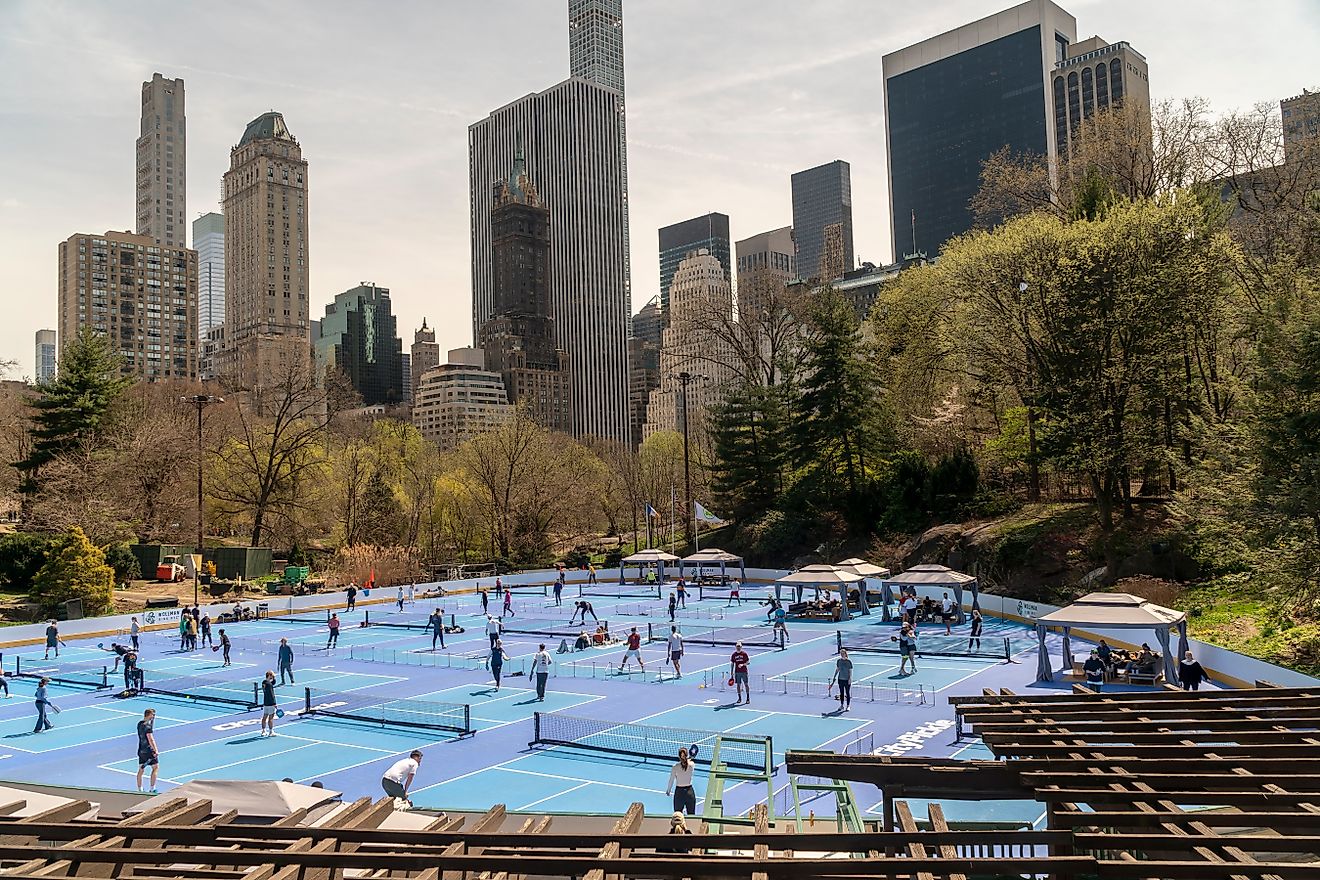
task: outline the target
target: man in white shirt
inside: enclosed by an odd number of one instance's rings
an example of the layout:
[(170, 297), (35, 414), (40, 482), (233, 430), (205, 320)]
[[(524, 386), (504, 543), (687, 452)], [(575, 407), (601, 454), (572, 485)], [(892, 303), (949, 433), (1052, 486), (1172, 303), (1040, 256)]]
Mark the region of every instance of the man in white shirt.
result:
[(954, 617), (954, 604), (948, 593), (945, 592), (941, 601), (941, 617), (946, 627), (946, 635), (951, 635), (951, 624)]
[(486, 627), (486, 632), (489, 638), (492, 649), (499, 639), (501, 631), (501, 623), (492, 616), (488, 615)]
[(546, 645), (542, 642), (532, 661), (532, 670), (536, 677), (537, 702), (544, 701), (546, 689), (552, 658), (546, 649)]
[(381, 783), (386, 795), (397, 800), (402, 800), (411, 807), (411, 802), (408, 798), (408, 789), (414, 780), (423, 756), (421, 752), (414, 750), (408, 757), (393, 764), (383, 775)]
[(910, 624), (915, 627), (916, 623), (916, 617), (917, 601), (914, 594), (908, 593), (902, 601), (901, 606), (905, 620)]
[(684, 644), (682, 635), (678, 631), (676, 626), (671, 626), (671, 632), (668, 638), (668, 645), (667, 645), (669, 660), (672, 664), (674, 668), (676, 678), (682, 678), (681, 669), (681, 661), (684, 649)]

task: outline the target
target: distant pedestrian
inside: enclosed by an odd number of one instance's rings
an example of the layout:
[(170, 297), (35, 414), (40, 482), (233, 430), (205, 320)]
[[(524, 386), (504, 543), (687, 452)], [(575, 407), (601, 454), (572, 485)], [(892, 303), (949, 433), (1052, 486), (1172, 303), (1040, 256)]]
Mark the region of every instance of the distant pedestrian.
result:
[(396, 602), (398, 611), (403, 611), (405, 602), (404, 586), (400, 584), (397, 588)]
[(185, 651), (188, 647), (188, 634), (191, 617), (185, 612), (180, 615), (178, 628), (180, 640), (179, 651)]
[(130, 637), (133, 649), (136, 651), (140, 650), (140, 640), (141, 627), (136, 616), (132, 616), (130, 624)]
[(486, 590), (478, 586), (478, 594), (481, 604), (483, 615), (488, 615), (489, 611), (489, 597)]
[(57, 622), (54, 620), (50, 620), (45, 631), (45, 655), (43, 659), (49, 659), (50, 651), (54, 650), (57, 659), (59, 655), (59, 634)]
[(540, 703), (544, 701), (550, 668), (553, 661), (546, 649), (546, 645), (542, 643), (538, 648), (538, 652), (533, 656), (532, 669), (536, 677), (536, 685), (537, 699)]
[(675, 620), (677, 605), (677, 600), (675, 594), (671, 593), (668, 600), (668, 615), (672, 625)]
[(731, 676), (734, 680), (737, 697), (737, 704), (742, 704), (744, 691), (746, 695), (746, 703), (750, 705), (749, 665), (751, 659), (744, 649), (741, 641), (738, 641), (730, 658)]
[(212, 621), (208, 613), (203, 614), (200, 620), (200, 626), (201, 642), (202, 646), (215, 645), (212, 636)]
[(981, 648), (981, 638), (983, 631), (984, 622), (980, 611), (974, 608), (971, 617), (971, 626), (969, 635), (968, 650), (969, 654), (974, 649), (979, 651)]
[(435, 609), (428, 619), (428, 627), (432, 633), (432, 651), (434, 652), (438, 641), (440, 647), (445, 649), (444, 632), (444, 615), (442, 609)]
[(676, 590), (678, 607), (686, 608), (687, 587), (685, 579), (680, 576), (676, 585)]
[(189, 651), (194, 651), (198, 649), (199, 624), (197, 618), (190, 615), (186, 617), (187, 633), (187, 646)]
[(231, 642), (224, 629), (220, 629), (219, 632), (223, 661), (222, 665), (226, 667), (231, 666), (230, 650), (231, 652)]
[(287, 638), (281, 638), (278, 650), (277, 662), (280, 678), (279, 685), (284, 686), (286, 673), (289, 683), (295, 683), (293, 669), (294, 654), (292, 648), (288, 643)]
[(43, 676), (39, 681), (34, 695), (34, 699), (37, 712), (37, 721), (33, 733), (41, 733), (53, 727), (48, 717), (48, 710), (52, 710), (58, 713), (58, 708), (48, 699), (48, 692), (49, 678)]
[(553, 586), (553, 597), (555, 606), (562, 606), (562, 595), (564, 587), (564, 575), (561, 573), (556, 579)]
[(341, 622), (338, 616), (337, 612), (331, 614), (328, 624), (329, 634), (327, 644), (327, 649), (337, 646), (337, 642), (340, 632)]
[(415, 604), (416, 585), (414, 580), (407, 586), (407, 602), (410, 604)]
[(851, 680), (853, 668), (853, 663), (849, 658), (846, 649), (841, 648), (836, 659), (836, 667), (831, 684), (837, 683), (839, 690), (840, 711), (846, 711), (850, 710), (851, 692)]
[(1178, 673), (1180, 682), (1184, 691), (1198, 691), (1202, 681), (1209, 681), (1209, 677), (1199, 662), (1195, 660), (1191, 651), (1187, 651), (1179, 664)]
[(492, 645), (489, 661), (490, 669), (494, 680), (496, 692), (500, 689), (503, 663), (510, 659), (504, 651), (501, 640), (497, 638)]
[(157, 794), (157, 782), (159, 770), (159, 749), (154, 737), (154, 723), (156, 712), (152, 707), (144, 711), (143, 718), (137, 723), (138, 751), (138, 767), (136, 775), (137, 792), (143, 792), (143, 778), (145, 767), (151, 767), (149, 786), (150, 793)]
[(191, 614), (192, 618), (200, 624), (201, 612), (200, 606), (195, 603), (191, 610)]
[(599, 620), (590, 601), (580, 600), (575, 603), (575, 609), (570, 621), (570, 625), (576, 622), (580, 614), (581, 616), (581, 623), (585, 624), (586, 615), (590, 614), (595, 622), (599, 624)]
[(502, 617), (514, 616), (512, 601), (512, 591), (506, 590), (503, 595), (503, 608)]
[(941, 618), (946, 628), (946, 635), (951, 635), (951, 625), (955, 617), (954, 608), (954, 603), (947, 592), (945, 592), (941, 601)]
[(1107, 669), (1106, 665), (1101, 659), (1097, 650), (1093, 649), (1082, 667), (1088, 686), (1096, 690), (1102, 689), (1105, 679)]
[(588, 574), (587, 583), (593, 585), (597, 583), (596, 570), (593, 563), (588, 563)]
[(507, 592), (502, 582), (501, 578), (497, 576), (495, 580), (495, 594), (503, 596)]
[(639, 669), (644, 673), (645, 669), (640, 650), (641, 639), (636, 627), (632, 627), (626, 639), (627, 648), (623, 659), (619, 668), (620, 673), (624, 672), (628, 664), (631, 659), (636, 659)]
[(495, 617), (487, 615), (486, 632), (493, 648), (499, 640), (501, 629), (501, 624)]
[(420, 751), (413, 750), (408, 757), (397, 762), (385, 771), (382, 777), (381, 784), (386, 795), (396, 801), (401, 801), (411, 807), (411, 802), (408, 797), (408, 790), (414, 781), (419, 770), (423, 756)]
[(8, 684), (3, 669), (0, 669), (0, 692), (3, 692), (3, 697), (7, 699), (11, 697)]
[(918, 604), (914, 593), (909, 593), (902, 598), (900, 605), (902, 614), (907, 623), (914, 627), (916, 626), (916, 613)]
[(681, 662), (684, 651), (684, 645), (683, 638), (677, 627), (671, 625), (671, 631), (667, 642), (668, 662), (671, 663), (674, 669), (676, 678), (682, 678), (681, 667)]
[(353, 611), (355, 608), (356, 597), (358, 593), (358, 589), (355, 583), (351, 583), (346, 592), (346, 611)]
[(267, 670), (261, 684), (262, 696), (262, 707), (261, 736), (274, 736), (277, 708), (275, 673)]
[(667, 785), (666, 794), (672, 793), (674, 813), (678, 815), (685, 811), (690, 815), (696, 815), (696, 797), (692, 782), (695, 767), (686, 748), (679, 748), (677, 762), (672, 766)]
[(741, 606), (742, 602), (740, 591), (740, 583), (736, 580), (731, 582), (730, 586), (728, 602), (726, 604), (727, 608), (736, 602)]

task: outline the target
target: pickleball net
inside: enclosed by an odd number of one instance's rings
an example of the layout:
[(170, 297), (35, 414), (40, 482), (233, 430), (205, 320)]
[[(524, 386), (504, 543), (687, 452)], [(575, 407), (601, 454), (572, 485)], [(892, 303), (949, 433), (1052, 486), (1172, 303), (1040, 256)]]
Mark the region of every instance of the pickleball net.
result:
[(719, 742), (720, 763), (728, 767), (759, 772), (773, 772), (773, 745), (771, 737), (737, 735), (736, 739), (727, 739), (719, 732), (603, 720), (552, 712), (535, 712), (534, 717), (534, 739), (529, 745), (562, 746), (596, 752), (666, 761), (676, 760), (679, 749), (696, 745), (699, 751), (692, 759), (698, 763), (710, 764)]
[(259, 686), (255, 680), (247, 682), (202, 676), (181, 676), (162, 673), (159, 677), (150, 670), (142, 667), (142, 692), (224, 707), (239, 707), (249, 711), (260, 705)]
[(612, 583), (599, 583), (595, 584), (584, 584), (579, 587), (578, 593), (579, 597), (590, 598), (652, 599), (659, 599), (661, 595), (661, 587), (657, 584), (644, 584), (636, 585)]
[[(371, 609), (366, 611), (364, 619), (367, 626), (392, 628), (419, 631), (428, 631), (433, 628), (432, 615), (438, 612), (432, 609), (422, 611), (414, 610), (395, 611)], [(454, 627), (456, 623), (455, 615), (440, 613), (443, 627)]]
[(470, 704), (411, 698), (385, 698), (356, 693), (314, 691), (311, 687), (305, 689), (305, 702), (303, 714), (314, 717), (319, 716), (375, 724), (379, 726), (441, 731), (463, 735), (472, 735)]
[(57, 658), (52, 660), (14, 656), (14, 677), (39, 680), (46, 677), (50, 682), (63, 685), (99, 689), (109, 688), (109, 667), (100, 659), (88, 661), (65, 661)]
[[(727, 627), (713, 627), (678, 624), (678, 631), (682, 637), (685, 645), (734, 647), (740, 643), (745, 647), (755, 647), (780, 649), (784, 647), (780, 637), (769, 626)], [(666, 641), (670, 634), (670, 626), (663, 624), (648, 624), (648, 641)]]
[[(925, 635), (918, 633), (916, 641), (916, 656), (930, 656), (1008, 661), (1012, 655), (1012, 645), (1009, 636), (984, 636), (972, 639), (967, 636)], [(898, 633), (892, 626), (876, 632), (858, 631), (838, 631), (836, 635), (837, 645), (840, 649), (855, 651), (886, 654), (901, 654), (901, 647), (897, 639)]]

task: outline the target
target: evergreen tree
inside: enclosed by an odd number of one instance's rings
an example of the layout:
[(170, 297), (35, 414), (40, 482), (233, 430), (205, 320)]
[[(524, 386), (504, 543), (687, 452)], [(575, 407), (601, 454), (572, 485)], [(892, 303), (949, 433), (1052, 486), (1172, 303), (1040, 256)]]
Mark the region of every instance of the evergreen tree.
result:
[(765, 386), (748, 384), (735, 388), (712, 410), (709, 428), (714, 448), (713, 485), (716, 503), (733, 518), (741, 520), (753, 518), (772, 508), (783, 491), (789, 463), (790, 440), (789, 433), (791, 393), (785, 385)]
[[(816, 291), (810, 314), (810, 328), (803, 346), (803, 382), (796, 404), (796, 419), (791, 428), (795, 463), (814, 472), (819, 479), (819, 490), (837, 508), (854, 515), (862, 513), (860, 503), (869, 483), (868, 469), (877, 466), (876, 456), (882, 449), (885, 431), (874, 370), (866, 355), (854, 308), (832, 287)], [(850, 499), (840, 507), (838, 503), (841, 494)]]
[(31, 598), (50, 613), (70, 599), (82, 599), (84, 613), (90, 616), (104, 614), (111, 610), (115, 572), (107, 562), (104, 552), (90, 541), (81, 528), (74, 527), (38, 572), (32, 583)]
[(38, 470), (61, 453), (94, 439), (104, 428), (115, 404), (134, 380), (120, 375), (120, 362), (106, 338), (85, 329), (63, 349), (57, 378), (42, 387), (40, 396), (31, 403), (34, 410), (31, 451), (17, 466), (23, 473), (22, 489), (26, 492), (35, 491)]

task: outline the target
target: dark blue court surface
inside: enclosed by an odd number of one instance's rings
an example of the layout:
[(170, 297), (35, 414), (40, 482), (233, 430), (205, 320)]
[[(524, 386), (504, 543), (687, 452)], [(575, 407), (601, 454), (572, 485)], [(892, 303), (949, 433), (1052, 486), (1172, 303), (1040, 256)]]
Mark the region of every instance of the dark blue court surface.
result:
[[(209, 648), (181, 653), (176, 632), (144, 633), (141, 658), (147, 684), (171, 691), (124, 698), (110, 638), (69, 642), (57, 659), (44, 660), (40, 646), (5, 650), (3, 667), (12, 674), (17, 663), (25, 678), (8, 677), (13, 698), (0, 703), (0, 778), (132, 790), (137, 767), (135, 725), (146, 707), (156, 708), (162, 789), (196, 778), (319, 781), (352, 797), (381, 795), (380, 775), (397, 758), (418, 747), (426, 755), (412, 797), (418, 807), (486, 810), (493, 802), (537, 812), (616, 812), (639, 800), (654, 814), (673, 810), (665, 789), (674, 751), (705, 732), (772, 738), (776, 807), (787, 801), (783, 753), (789, 749), (953, 755), (967, 745), (955, 742), (948, 695), (1031, 685), (1036, 667), (1034, 636), (1026, 627), (987, 618), (984, 652), (992, 655), (1007, 643), (1015, 663), (991, 656), (935, 656), (929, 651), (965, 652), (965, 626), (946, 641), (942, 623), (922, 626), (924, 655), (915, 672), (900, 673), (895, 654), (854, 650), (853, 706), (844, 714), (829, 687), (839, 641), (885, 648), (895, 628), (874, 615), (843, 623), (790, 621), (788, 646), (777, 650), (761, 599), (766, 590), (748, 588), (744, 604), (729, 606), (726, 598), (690, 599), (675, 621), (687, 639), (680, 679), (665, 661), (669, 621), (663, 601), (644, 594), (589, 598), (616, 637), (638, 627), (645, 666), (618, 671), (625, 647), (618, 643), (559, 654), (562, 642), (570, 649), (581, 627), (566, 626), (576, 595), (557, 608), (543, 595), (516, 595), (502, 643), (510, 658), (498, 690), (486, 666), (490, 645), (475, 597), (420, 600), (400, 613), (388, 604), (344, 614), (337, 647), (328, 648), (324, 613), (226, 625), (234, 646), (231, 667)], [(248, 709), (255, 681), (273, 667), (280, 637), (294, 646), (296, 682), (277, 688), (282, 711), (274, 738), (259, 735), (260, 710)], [(622, 745), (614, 753), (564, 745), (532, 746), (534, 711), (573, 737), (574, 724), (597, 724), (585, 745)], [(749, 646), (751, 701), (739, 706), (728, 683), (731, 643), (739, 638)], [(56, 678), (50, 692), (60, 709), (49, 732), (33, 734), (35, 673)], [(763, 782), (730, 782), (724, 792), (725, 814), (741, 814), (768, 795)], [(528, 663), (541, 642), (555, 663), (545, 702), (537, 702)], [(466, 632), (448, 634), (442, 649), (424, 628), (426, 617), (440, 608)], [(857, 793), (863, 812), (878, 810), (869, 791)], [(339, 717), (335, 712), (384, 718), (386, 723)], [(94, 690), (105, 666), (110, 687)], [(316, 712), (304, 716), (307, 687)], [(834, 807), (822, 801), (816, 812), (830, 814)]]

